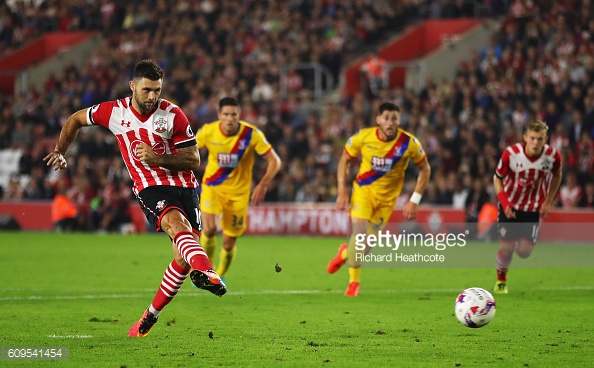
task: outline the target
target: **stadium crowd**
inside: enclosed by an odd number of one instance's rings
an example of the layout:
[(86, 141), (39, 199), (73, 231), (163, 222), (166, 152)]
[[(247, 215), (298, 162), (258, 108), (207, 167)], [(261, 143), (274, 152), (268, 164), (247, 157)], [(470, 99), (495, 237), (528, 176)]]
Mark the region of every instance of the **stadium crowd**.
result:
[[(178, 1), (173, 8), (164, 0), (148, 1), (134, 6), (122, 1), (65, 1), (15, 2), (15, 7), (0, 4), (0, 57), (49, 30), (100, 30), (104, 42), (80, 69), (69, 62), (59, 74), (49, 75), (42, 90), (31, 89), (17, 97), (0, 95), (0, 150), (16, 148), (21, 151), (17, 177), (11, 178), (0, 196), (4, 201), (52, 199), (60, 192), (78, 206), (78, 229), (113, 231), (128, 217), (127, 206), (132, 197), (130, 181), (112, 135), (101, 128), (85, 130), (68, 153), (69, 169), (58, 172), (49, 171), (41, 159), (52, 150), (61, 127), (71, 113), (93, 104), (130, 95), (128, 83), (135, 62), (150, 56), (166, 70), (163, 96), (181, 106), (196, 131), (203, 124), (217, 119), (216, 106), (222, 96), (236, 96), (242, 105), (242, 118), (261, 128), (285, 164), (268, 191), (266, 201), (299, 202), (332, 202), (336, 196), (336, 165), (346, 139), (361, 128), (372, 124), (378, 103), (392, 100), (401, 107), (402, 127), (420, 138), (434, 170), (423, 203), (466, 209), (469, 221), (475, 219), (483, 204), (493, 199), (492, 179), (502, 148), (521, 139), (523, 125), (532, 118), (542, 119), (550, 126), (549, 142), (563, 153), (566, 178), (559, 193), (559, 207), (594, 207), (594, 85), (594, 21), (592, 17), (594, 6), (590, 0), (554, 2), (519, 0), (489, 2), (491, 14), (505, 16), (500, 32), (484, 48), (473, 53), (460, 67), (453, 82), (435, 81), (429, 76), (420, 94), (395, 85), (381, 90), (377, 96), (364, 89), (354, 96), (343, 96), (338, 103), (321, 102), (312, 97), (313, 75), (298, 69), (287, 74), (287, 97), (280, 95), (279, 64), (320, 63), (333, 72), (336, 81), (343, 66), (368, 46), (422, 18), (472, 16), (479, 1), (429, 1), (297, 0), (283, 2), (241, 1)], [(414, 182), (406, 182), (402, 197), (406, 201)], [(263, 175), (263, 166), (255, 165), (254, 181)]]

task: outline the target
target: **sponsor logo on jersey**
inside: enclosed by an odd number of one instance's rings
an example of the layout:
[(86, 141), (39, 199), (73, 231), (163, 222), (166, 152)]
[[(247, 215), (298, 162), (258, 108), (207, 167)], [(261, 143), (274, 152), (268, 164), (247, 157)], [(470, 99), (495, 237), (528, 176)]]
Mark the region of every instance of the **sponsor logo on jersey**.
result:
[(518, 180), (517, 182), (520, 187), (525, 187), (532, 186), (533, 184), (532, 180), (531, 180), (524, 178), (518, 178)]
[(137, 148), (140, 143), (144, 143), (143, 142), (139, 140), (135, 140), (130, 143), (130, 149), (131, 157), (135, 160), (139, 161), (140, 160), (137, 152)]
[[(139, 161), (140, 161), (140, 159), (138, 155), (137, 148), (139, 144), (143, 143), (145, 143), (140, 140), (134, 140), (134, 141), (130, 143), (130, 150), (131, 156), (134, 160)], [(166, 147), (164, 142), (157, 142), (151, 147), (154, 153), (158, 155), (162, 155), (166, 153)]]
[(238, 163), (238, 155), (236, 154), (219, 153), (218, 156), (218, 166), (222, 168), (233, 168), (237, 167)]
[(166, 154), (165, 145), (163, 142), (156, 142), (152, 147), (153, 150), (156, 154), (161, 155)]
[(371, 161), (371, 165), (372, 169), (377, 171), (386, 172), (390, 171), (392, 167), (392, 162), (393, 162), (392, 158), (391, 158), (372, 156)]

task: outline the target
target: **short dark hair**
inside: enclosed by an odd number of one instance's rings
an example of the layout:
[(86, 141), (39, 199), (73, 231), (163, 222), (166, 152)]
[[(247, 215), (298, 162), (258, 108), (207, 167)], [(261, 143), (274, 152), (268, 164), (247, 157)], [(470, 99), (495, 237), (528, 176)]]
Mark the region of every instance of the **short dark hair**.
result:
[(378, 114), (380, 115), (385, 111), (395, 111), (400, 112), (400, 108), (395, 104), (390, 102), (384, 102), (382, 103), (381, 103), (378, 110)]
[(238, 102), (235, 98), (229, 97), (223, 97), (219, 102), (219, 111), (221, 111), (224, 106), (232, 106), (239, 107), (239, 103)]
[(160, 66), (154, 61), (150, 59), (145, 59), (136, 64), (133, 74), (133, 80), (144, 78), (154, 81), (156, 81), (163, 78), (164, 73)]

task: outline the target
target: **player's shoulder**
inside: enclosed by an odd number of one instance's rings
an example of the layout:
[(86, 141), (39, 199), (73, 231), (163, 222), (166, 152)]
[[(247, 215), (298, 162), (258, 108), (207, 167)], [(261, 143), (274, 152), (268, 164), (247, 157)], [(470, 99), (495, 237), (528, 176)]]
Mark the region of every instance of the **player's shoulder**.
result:
[(524, 150), (524, 147), (522, 143), (516, 143), (506, 147), (506, 148), (503, 152), (503, 154), (512, 155), (517, 155), (521, 154)]
[(258, 128), (254, 125), (246, 121), (242, 120), (240, 120), (239, 123), (240, 125), (253, 130), (258, 130)]
[(128, 97), (127, 98), (123, 98), (114, 100), (110, 100), (101, 102), (90, 107), (89, 108), (93, 110), (97, 110), (99, 108), (123, 108), (125, 109), (130, 107), (131, 103), (131, 99), (132, 98)]
[(362, 139), (364, 139), (370, 137), (377, 137), (377, 127), (370, 127), (366, 128), (362, 128), (351, 137), (358, 137)]
[(544, 155), (553, 159), (561, 159), (561, 156), (558, 150), (555, 148), (547, 144), (546, 143), (543, 149), (544, 153)]
[(219, 127), (220, 121), (218, 120), (217, 120), (210, 122), (206, 123), (200, 127), (200, 131), (201, 130), (206, 133), (214, 132), (215, 131), (219, 131)]
[(108, 120), (115, 119), (121, 119), (125, 115), (126, 115), (131, 103), (131, 97), (121, 99), (104, 101), (93, 105), (83, 110), (87, 117), (87, 121), (89, 121), (93, 124), (98, 124), (102, 122), (106, 123)]
[(158, 105), (160, 110), (170, 111), (175, 109), (179, 109), (179, 106), (168, 100), (164, 99), (160, 99)]
[(410, 138), (410, 140), (418, 144), (420, 144), (420, 140), (412, 133), (408, 131), (401, 128), (398, 128), (398, 129), (400, 136), (404, 136), (403, 135)]
[(258, 134), (264, 137), (264, 133), (256, 126), (248, 122), (241, 120), (239, 122), (242, 127), (243, 125), (243, 129), (249, 129)]

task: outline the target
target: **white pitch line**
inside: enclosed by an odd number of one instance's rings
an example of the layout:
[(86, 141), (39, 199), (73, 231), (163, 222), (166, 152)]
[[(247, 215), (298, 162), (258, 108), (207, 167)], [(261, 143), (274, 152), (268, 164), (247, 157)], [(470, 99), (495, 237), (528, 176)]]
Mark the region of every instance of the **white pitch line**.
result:
[[(40, 300), (69, 300), (92, 299), (114, 299), (137, 298), (143, 298), (155, 294), (146, 292), (146, 294), (110, 294), (88, 295), (34, 296), (16, 296), (0, 297), (0, 301)], [(343, 293), (343, 290), (263, 290), (259, 291), (230, 291), (225, 295), (232, 296), (255, 295), (285, 295), (308, 294), (338, 294)], [(460, 292), (462, 289), (445, 288), (440, 289), (395, 289), (373, 290), (366, 290), (362, 292), (365, 294), (382, 294), (405, 293), (453, 293)], [(594, 290), (594, 286), (589, 285), (583, 286), (550, 287), (534, 288), (526, 290), (522, 289), (514, 289), (514, 292), (539, 291), (564, 291), (587, 290)], [(178, 295), (198, 297), (207, 296), (211, 294), (200, 292), (194, 292), (188, 291), (184, 292), (180, 291)]]

